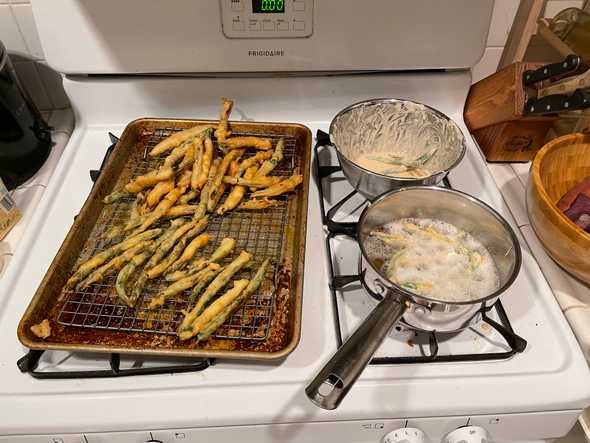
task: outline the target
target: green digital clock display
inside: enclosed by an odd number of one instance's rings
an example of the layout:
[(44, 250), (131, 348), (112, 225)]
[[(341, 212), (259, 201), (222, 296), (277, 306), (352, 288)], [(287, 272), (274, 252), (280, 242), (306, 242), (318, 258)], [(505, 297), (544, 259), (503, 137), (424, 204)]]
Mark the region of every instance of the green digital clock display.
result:
[(252, 7), (253, 13), (285, 13), (285, 4), (284, 0), (252, 0)]

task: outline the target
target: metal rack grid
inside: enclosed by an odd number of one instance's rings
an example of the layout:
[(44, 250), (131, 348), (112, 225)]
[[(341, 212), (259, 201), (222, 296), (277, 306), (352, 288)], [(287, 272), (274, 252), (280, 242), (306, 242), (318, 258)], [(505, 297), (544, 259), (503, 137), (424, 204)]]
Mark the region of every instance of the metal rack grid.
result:
[[(188, 309), (188, 300), (191, 290), (186, 290), (156, 310), (148, 309), (150, 299), (170, 284), (161, 278), (149, 281), (134, 308), (130, 308), (118, 300), (115, 289), (116, 273), (82, 290), (64, 291), (64, 302), (56, 320), (62, 325), (130, 332), (141, 332), (174, 335), (183, 316), (182, 311)], [(280, 196), (281, 205), (257, 211), (234, 210), (223, 215), (209, 214), (211, 219), (205, 231), (213, 237), (208, 245), (199, 252), (199, 257), (208, 257), (224, 237), (233, 237), (237, 243), (234, 253), (224, 259), (224, 263), (229, 263), (242, 249), (250, 252), (254, 258), (252, 266), (236, 275), (235, 278), (251, 278), (256, 269), (266, 258), (270, 259), (277, 277), (276, 267), (283, 260), (285, 231), (291, 208), (289, 195)], [(268, 335), (272, 318), (276, 283), (267, 278), (256, 293), (251, 296), (217, 331), (213, 337), (231, 339), (265, 340)], [(132, 199), (123, 199), (112, 206), (112, 211), (104, 211), (88, 240), (87, 245), (78, 262), (82, 262), (108, 246), (103, 236), (112, 227), (125, 222)], [(162, 159), (150, 159), (146, 153), (160, 141), (179, 129), (163, 128), (157, 130), (146, 140), (144, 152), (134, 153), (129, 160), (129, 176), (136, 176), (158, 167)], [(283, 137), (285, 144), (283, 161), (274, 170), (273, 175), (284, 177), (290, 176), (301, 160), (297, 154), (295, 138), (285, 135), (264, 135), (244, 132), (233, 134), (237, 136), (255, 135), (271, 138), (274, 146), (279, 137)]]

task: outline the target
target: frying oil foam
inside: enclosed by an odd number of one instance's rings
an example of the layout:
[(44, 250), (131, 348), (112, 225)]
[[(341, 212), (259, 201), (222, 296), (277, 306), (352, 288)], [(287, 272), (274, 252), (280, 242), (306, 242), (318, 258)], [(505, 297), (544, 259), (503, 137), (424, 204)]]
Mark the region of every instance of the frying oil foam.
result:
[(372, 263), (379, 265), (390, 280), (410, 291), (436, 300), (457, 302), (481, 299), (491, 294), (499, 288), (500, 281), (497, 269), (493, 259), (488, 250), (470, 234), (446, 222), (425, 218), (407, 218), (394, 221), (384, 226), (377, 232), (373, 231), (366, 241), (367, 254)]

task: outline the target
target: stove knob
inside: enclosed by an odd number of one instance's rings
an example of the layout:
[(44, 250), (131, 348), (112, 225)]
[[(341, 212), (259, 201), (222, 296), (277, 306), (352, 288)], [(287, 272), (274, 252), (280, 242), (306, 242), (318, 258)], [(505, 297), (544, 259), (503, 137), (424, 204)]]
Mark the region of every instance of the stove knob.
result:
[(464, 426), (453, 431), (448, 434), (444, 439), (442, 443), (486, 443), (490, 441), (489, 436), (487, 432), (484, 428), (477, 426)]
[(409, 428), (401, 428), (393, 431), (387, 434), (383, 439), (383, 443), (425, 443), (426, 439), (425, 435), (420, 429), (407, 427)]

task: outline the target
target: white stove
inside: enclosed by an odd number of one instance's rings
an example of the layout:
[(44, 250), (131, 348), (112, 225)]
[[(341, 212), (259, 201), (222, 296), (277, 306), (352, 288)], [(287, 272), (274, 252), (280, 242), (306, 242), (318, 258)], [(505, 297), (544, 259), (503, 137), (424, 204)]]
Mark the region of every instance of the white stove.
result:
[[(272, 364), (220, 361), (200, 372), (108, 378), (40, 379), (19, 371), (15, 362), (28, 352), (16, 339), (16, 325), (93, 185), (87, 171), (99, 168), (109, 141), (108, 132), (120, 135), (128, 122), (140, 117), (217, 118), (219, 97), (230, 97), (237, 103), (231, 117), (236, 120), (295, 122), (326, 131), (332, 117), (346, 105), (369, 98), (389, 96), (424, 102), (455, 119), (468, 139), (467, 155), (450, 177), (451, 186), (484, 200), (512, 223), (512, 218), (462, 120), (462, 109), (471, 80), (468, 69), (444, 72), (316, 74), (293, 75), (121, 76), (67, 76), (64, 85), (76, 113), (76, 127), (7, 273), (0, 282), (0, 442), (195, 442), (204, 440), (274, 442), (377, 442), (394, 429), (416, 427), (424, 431), (427, 441), (438, 442), (449, 432), (466, 424), (482, 426), (495, 441), (524, 441), (549, 439), (565, 435), (590, 401), (590, 374), (581, 351), (531, 253), (523, 242), (523, 266), (518, 278), (501, 299), (511, 328), (528, 342), (525, 350), (506, 356), (508, 344), (492, 330), (482, 326), (439, 342), (439, 353), (497, 353), (503, 356), (491, 360), (371, 364), (336, 411), (318, 409), (306, 397), (303, 389), (335, 351), (339, 343), (372, 306), (371, 298), (358, 289), (343, 295), (352, 303), (338, 303), (328, 285), (331, 277), (317, 176), (310, 182), (301, 341), (295, 351), (283, 361)], [(80, 40), (74, 45), (53, 21), (57, 15), (46, 1), (32, 2), (47, 55), (64, 72), (107, 72), (157, 71), (158, 61), (144, 53), (145, 66), (136, 59), (121, 59), (128, 46), (112, 48), (117, 22), (105, 30), (105, 17), (119, 17), (108, 8), (102, 9), (80, 0), (59, 0)], [(109, 356), (47, 352), (41, 356), (37, 371), (61, 372), (109, 369)], [(405, 331), (395, 331), (378, 352), (377, 357), (410, 357), (432, 349)], [(491, 1), (473, 8), (470, 1), (453, 0), (465, 10), (469, 42), (482, 50), (481, 25), (491, 10)], [(343, 273), (353, 273), (358, 251), (343, 238), (333, 247)], [(151, 367), (164, 364), (188, 364), (192, 361), (121, 356), (121, 368)], [(327, 6), (314, 5), (313, 35), (306, 39), (321, 38)], [(325, 203), (335, 203), (349, 191), (343, 180), (324, 190)], [(452, 48), (452, 67), (470, 67), (473, 50)], [(180, 29), (190, 5), (183, 0), (173, 13)], [(79, 44), (97, 53), (95, 58), (75, 59)], [(140, 17), (148, 22), (161, 2), (153, 2)], [(422, 12), (421, 18), (432, 21), (439, 10)], [(399, 9), (407, 15), (415, 2), (404, 2)], [(315, 62), (302, 56), (300, 63), (306, 71)], [(283, 70), (298, 57), (287, 57), (282, 66), (269, 68)], [(127, 36), (130, 47), (139, 44), (139, 35)], [(91, 21), (97, 35), (87, 44)], [(201, 72), (184, 60), (182, 68)], [(104, 59), (106, 50), (112, 51), (112, 59)], [(72, 49), (66, 57), (58, 48)], [(334, 59), (349, 59), (340, 53)], [(316, 64), (329, 67), (324, 59)], [(352, 2), (341, 2), (354, 10)], [(124, 4), (138, 7), (134, 0)]]

